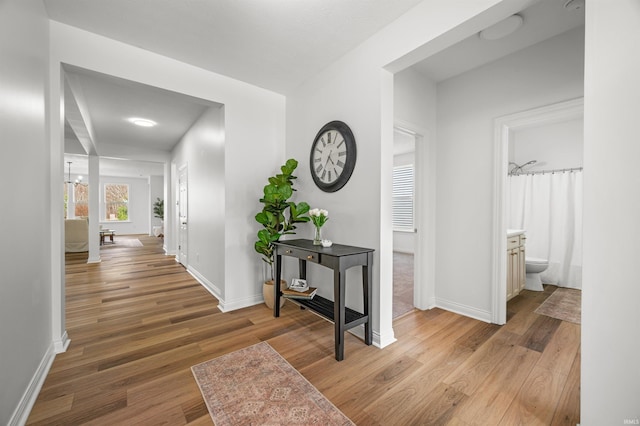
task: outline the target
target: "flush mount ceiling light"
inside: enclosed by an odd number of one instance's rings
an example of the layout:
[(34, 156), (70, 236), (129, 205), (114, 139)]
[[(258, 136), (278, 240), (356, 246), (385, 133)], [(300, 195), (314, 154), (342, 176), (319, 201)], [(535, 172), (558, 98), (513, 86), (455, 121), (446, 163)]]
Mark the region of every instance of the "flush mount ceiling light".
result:
[(497, 40), (505, 37), (513, 33), (520, 28), (523, 24), (523, 18), (519, 15), (516, 14), (508, 17), (505, 19), (479, 32), (479, 37), (484, 40)]
[(133, 117), (128, 119), (128, 121), (138, 126), (145, 127), (152, 127), (158, 124), (155, 121), (147, 119), (141, 118)]
[(585, 1), (583, 0), (567, 0), (564, 6), (565, 9), (573, 11), (583, 9), (585, 5)]

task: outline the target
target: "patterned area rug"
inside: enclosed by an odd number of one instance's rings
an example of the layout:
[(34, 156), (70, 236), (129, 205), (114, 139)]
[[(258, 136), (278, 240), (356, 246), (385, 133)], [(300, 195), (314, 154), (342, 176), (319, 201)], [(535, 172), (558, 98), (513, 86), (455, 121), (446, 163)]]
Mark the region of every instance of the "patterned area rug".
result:
[(535, 313), (578, 324), (581, 324), (581, 291), (576, 289), (564, 288), (557, 288), (535, 311)]
[(233, 425), (290, 425), (294, 424), (313, 425), (355, 425), (266, 342), (257, 344), (219, 357), (192, 367), (192, 371), (199, 386), (211, 416), (216, 426)]

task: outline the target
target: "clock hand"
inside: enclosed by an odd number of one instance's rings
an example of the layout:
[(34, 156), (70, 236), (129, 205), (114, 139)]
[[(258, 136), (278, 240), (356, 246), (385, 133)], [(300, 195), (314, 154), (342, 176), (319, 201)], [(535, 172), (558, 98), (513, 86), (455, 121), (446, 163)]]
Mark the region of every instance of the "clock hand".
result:
[[(330, 149), (328, 156), (327, 155), (327, 160), (325, 162), (324, 168), (326, 168), (328, 164), (328, 163), (331, 159), (331, 155), (332, 151)], [(333, 164), (333, 161), (332, 162)]]

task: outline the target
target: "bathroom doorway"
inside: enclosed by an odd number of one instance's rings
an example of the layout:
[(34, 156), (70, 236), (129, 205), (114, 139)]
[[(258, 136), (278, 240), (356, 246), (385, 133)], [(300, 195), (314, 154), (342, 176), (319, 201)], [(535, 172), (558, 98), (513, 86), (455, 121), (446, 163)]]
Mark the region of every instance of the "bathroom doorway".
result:
[(394, 127), (392, 212), (393, 236), (393, 319), (398, 318), (414, 309), (414, 280), (415, 273), (414, 262), (417, 242), (415, 197), (416, 193), (416, 140), (418, 136), (414, 132), (398, 127)]
[[(507, 283), (506, 238), (506, 231), (516, 223), (530, 233), (545, 229), (553, 235), (561, 235), (562, 240), (553, 242), (544, 235), (539, 238), (528, 234), (525, 249), (526, 257), (546, 258), (551, 266), (543, 281), (565, 287), (580, 288), (582, 246), (580, 230), (581, 226), (581, 175), (575, 185), (576, 177), (567, 174), (582, 172), (582, 138), (583, 98), (578, 98), (499, 118), (495, 121), (496, 164), (501, 165), (495, 169), (496, 193), (502, 196), (496, 197), (495, 214), (497, 233), (494, 238), (494, 278), (494, 323), (505, 324), (507, 316)], [(569, 219), (562, 218), (561, 225), (549, 225), (548, 217), (539, 218), (530, 215), (549, 208), (536, 208), (537, 206), (558, 204), (554, 201), (544, 200), (544, 194), (562, 198), (563, 203), (568, 196), (559, 194), (559, 189), (566, 190), (568, 185), (571, 190), (580, 192), (575, 198), (580, 205), (570, 204), (555, 215), (565, 214), (567, 210), (576, 217)], [(526, 186), (529, 193), (532, 189), (541, 188), (542, 193), (512, 202), (519, 207), (511, 206), (511, 199), (524, 197), (524, 191), (510, 189), (516, 185)], [(554, 189), (551, 180), (561, 176), (565, 179)], [(546, 173), (546, 183), (533, 182), (534, 176), (544, 178)], [(509, 182), (513, 174), (518, 179), (527, 179), (526, 182)], [(560, 138), (556, 143), (548, 144), (554, 134)], [(535, 140), (541, 141), (540, 134), (544, 134), (543, 140), (536, 145)], [(562, 142), (570, 137), (574, 142)], [(572, 241), (564, 241), (569, 235)], [(579, 133), (570, 136), (568, 132)]]

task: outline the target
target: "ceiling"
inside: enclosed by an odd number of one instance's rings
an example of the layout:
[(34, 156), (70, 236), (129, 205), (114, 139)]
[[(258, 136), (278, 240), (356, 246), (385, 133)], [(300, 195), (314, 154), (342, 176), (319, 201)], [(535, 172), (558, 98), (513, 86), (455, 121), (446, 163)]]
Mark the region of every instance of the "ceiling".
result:
[(566, 0), (542, 0), (518, 13), (523, 19), (523, 25), (515, 32), (499, 40), (483, 40), (477, 33), (446, 49), (433, 55), (414, 66), (419, 71), (430, 77), (436, 83), (463, 73), (540, 42), (544, 40), (584, 25), (585, 19), (584, 8), (574, 9), (568, 9), (564, 7)]
[[(65, 162), (72, 161), (72, 173), (88, 174), (87, 151), (100, 156), (100, 171), (102, 175), (135, 177), (149, 175), (163, 175), (164, 168), (162, 163), (153, 162), (109, 159), (105, 158), (104, 153), (120, 152), (125, 158), (127, 152), (169, 153), (193, 124), (209, 107), (218, 105), (212, 102), (72, 66), (64, 65), (66, 90), (65, 95)], [(159, 124), (153, 127), (138, 127), (127, 120), (134, 117), (152, 120)], [(82, 141), (86, 138), (93, 145), (94, 153)]]
[[(44, 0), (51, 19), (167, 56), (280, 93), (287, 93), (407, 11), (422, 0), (187, 0), (109, 0)], [(83, 134), (91, 134), (100, 154), (100, 147), (116, 147), (145, 149), (169, 152), (198, 117), (214, 103), (75, 67), (65, 66), (67, 81), (73, 92), (76, 110), (83, 111), (87, 129), (78, 131), (78, 124), (68, 116), (73, 125), (65, 128), (66, 154), (87, 152), (82, 148)], [(485, 41), (474, 35), (414, 66), (418, 70), (438, 82), (459, 74), (584, 24), (584, 9), (570, 10), (564, 8), (565, 0), (540, 0), (521, 12), (525, 24), (517, 32), (501, 40)], [(158, 121), (158, 127), (138, 128), (125, 120), (133, 115)], [(145, 168), (136, 166), (126, 174), (136, 176)], [(65, 106), (67, 111), (73, 111), (73, 105)]]
[(44, 0), (50, 19), (95, 33), (280, 93), (286, 93), (351, 50), (422, 0), (173, 0)]

